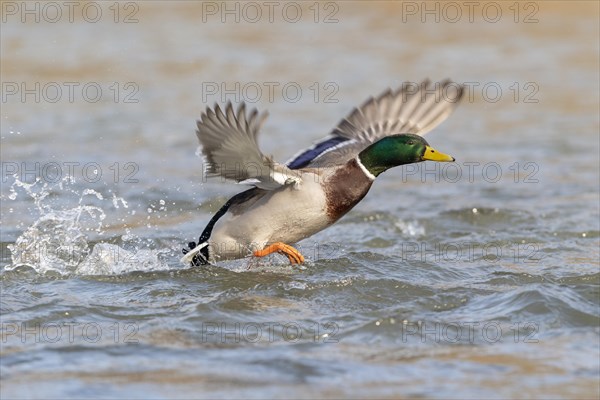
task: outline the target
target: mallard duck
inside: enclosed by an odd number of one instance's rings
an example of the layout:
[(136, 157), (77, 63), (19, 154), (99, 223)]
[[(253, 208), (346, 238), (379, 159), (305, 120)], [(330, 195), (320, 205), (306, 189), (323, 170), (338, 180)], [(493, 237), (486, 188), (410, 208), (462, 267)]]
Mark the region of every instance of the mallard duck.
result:
[(214, 109), (207, 108), (197, 123), (197, 134), (205, 160), (205, 173), (209, 176), (216, 176), (254, 186), (229, 199), (212, 218), (196, 242), (190, 242), (187, 249), (183, 249), (183, 262), (199, 265), (250, 256), (261, 257), (277, 252), (286, 255), (291, 264), (304, 263), (304, 256), (291, 245), (332, 225), (363, 199), (378, 176), (392, 167), (425, 161), (452, 162), (454, 158), (432, 148), (422, 136), (438, 125), (449, 116), (462, 97), (463, 87), (448, 80), (433, 84), (428, 79), (420, 84), (406, 83), (394, 91), (388, 89), (376, 98), (370, 98), (341, 121), (331, 134), (320, 140), (282, 164), (262, 154), (256, 139), (267, 115), (254, 109), (247, 115), (245, 104), (241, 103), (236, 112), (229, 102), (223, 111), (217, 104)]

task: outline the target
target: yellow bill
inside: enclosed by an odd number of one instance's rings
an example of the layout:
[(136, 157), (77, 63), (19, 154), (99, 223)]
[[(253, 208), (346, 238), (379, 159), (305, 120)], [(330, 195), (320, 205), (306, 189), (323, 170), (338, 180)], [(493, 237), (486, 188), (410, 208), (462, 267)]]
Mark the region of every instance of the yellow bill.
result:
[(421, 156), (422, 160), (428, 160), (440, 162), (454, 162), (455, 158), (451, 156), (438, 151), (429, 146), (426, 146), (425, 151), (422, 157)]

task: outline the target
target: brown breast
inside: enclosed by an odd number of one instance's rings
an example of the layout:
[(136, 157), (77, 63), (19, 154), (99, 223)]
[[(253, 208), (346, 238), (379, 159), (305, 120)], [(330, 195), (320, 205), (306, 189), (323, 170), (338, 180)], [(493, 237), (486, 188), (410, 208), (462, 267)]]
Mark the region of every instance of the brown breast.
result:
[(323, 174), (323, 186), (326, 194), (327, 202), (327, 215), (334, 221), (340, 218), (353, 208), (367, 193), (371, 186), (373, 181), (367, 177), (355, 159), (353, 159), (329, 174)]

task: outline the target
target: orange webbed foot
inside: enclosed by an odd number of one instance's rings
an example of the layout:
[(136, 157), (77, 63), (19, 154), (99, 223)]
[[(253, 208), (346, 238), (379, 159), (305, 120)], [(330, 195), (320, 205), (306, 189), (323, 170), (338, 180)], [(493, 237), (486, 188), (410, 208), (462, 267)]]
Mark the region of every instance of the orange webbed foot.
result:
[(276, 252), (283, 254), (287, 256), (291, 264), (299, 264), (303, 263), (305, 259), (299, 251), (293, 247), (281, 242), (277, 242), (272, 244), (265, 247), (264, 249), (255, 251), (253, 255), (257, 257), (263, 257)]

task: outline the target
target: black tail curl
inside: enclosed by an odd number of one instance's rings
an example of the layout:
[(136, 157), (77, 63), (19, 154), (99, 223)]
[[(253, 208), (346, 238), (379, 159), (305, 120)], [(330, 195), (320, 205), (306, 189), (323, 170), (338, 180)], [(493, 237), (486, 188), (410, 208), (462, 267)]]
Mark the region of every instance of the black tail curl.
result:
[[(251, 188), (234, 196), (227, 201), (211, 219), (198, 239), (198, 244), (192, 241), (188, 243), (188, 248), (183, 248), (182, 251), (185, 254), (194, 249), (198, 245), (202, 245), (208, 241), (211, 235), (214, 226), (218, 220), (220, 218), (226, 213), (231, 205), (246, 201), (249, 198), (259, 190), (258, 188)], [(206, 246), (200, 250), (201, 251), (192, 258), (191, 267), (205, 265), (209, 264), (209, 253), (208, 246)]]
[[(190, 264), (192, 267), (196, 266), (207, 265), (209, 257), (208, 246), (204, 246), (198, 254), (194, 255)], [(188, 243), (188, 248), (182, 248), (182, 252), (184, 255), (198, 246), (194, 241)], [(199, 244), (203, 243), (202, 241), (203, 237), (201, 236), (199, 240)]]

